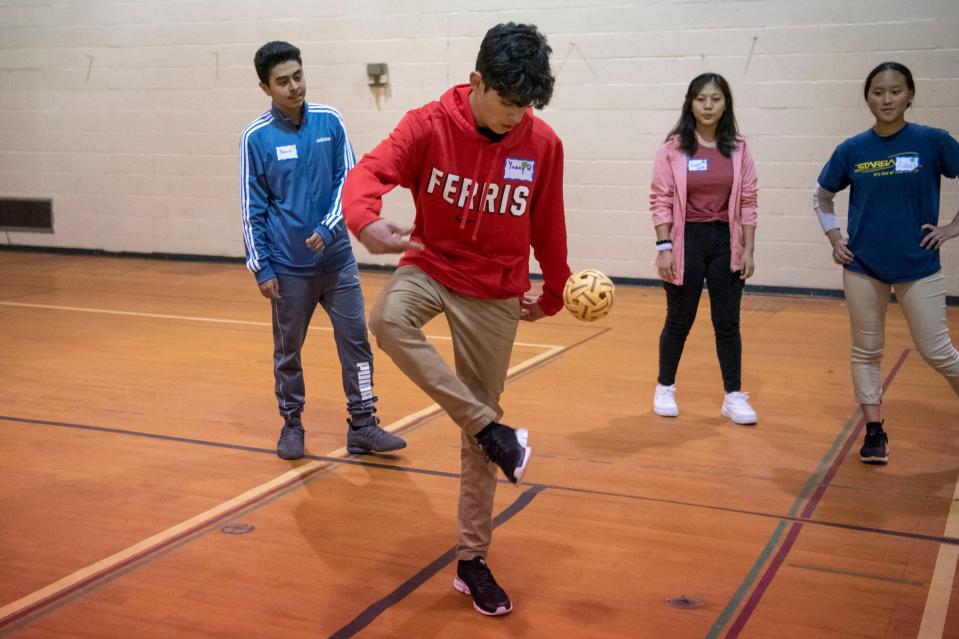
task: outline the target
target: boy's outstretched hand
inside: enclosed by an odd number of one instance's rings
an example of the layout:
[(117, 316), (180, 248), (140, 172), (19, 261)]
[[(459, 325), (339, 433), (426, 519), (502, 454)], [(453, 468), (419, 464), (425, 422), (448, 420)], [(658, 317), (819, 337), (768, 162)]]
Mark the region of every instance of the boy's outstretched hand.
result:
[(422, 250), (424, 246), (419, 242), (411, 240), (406, 237), (412, 232), (413, 228), (404, 228), (382, 218), (364, 227), (360, 234), (359, 240), (369, 252), (374, 254), (401, 253), (408, 249)]

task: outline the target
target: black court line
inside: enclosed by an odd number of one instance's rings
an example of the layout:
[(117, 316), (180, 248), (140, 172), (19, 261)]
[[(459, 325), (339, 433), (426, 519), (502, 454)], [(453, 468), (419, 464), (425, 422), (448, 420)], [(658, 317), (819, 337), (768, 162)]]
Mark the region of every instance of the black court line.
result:
[[(924, 534), (816, 519), (806, 516), (795, 516), (680, 500), (556, 484), (528, 482), (527, 485), (571, 493), (647, 502), (758, 517), (796, 523), (822, 526), (860, 532), (959, 546), (959, 538)], [(0, 415), (0, 421), (59, 427), (129, 436), (255, 453), (275, 457), (275, 450), (220, 442), (107, 427), (14, 417)], [(304, 459), (328, 462), (335, 464), (366, 467), (398, 472), (456, 479), (460, 477), (458, 473), (351, 458), (344, 458), (313, 455), (305, 455)], [(501, 479), (499, 483), (509, 483)]]
[[(276, 450), (221, 442), (109, 427), (24, 418), (0, 415), (0, 421), (49, 426), (122, 435), (201, 446), (249, 452), (272, 456), (276, 455)], [(415, 467), (395, 465), (356, 459), (307, 454), (301, 459), (330, 462), (336, 464), (353, 465), (396, 470), (409, 473), (458, 478), (460, 474)], [(406, 432), (430, 418), (432, 414), (412, 423), (396, 432)]]
[[(343, 627), (330, 635), (330, 639), (348, 639), (372, 623), (385, 612), (417, 589), (455, 559), (455, 546), (448, 549), (429, 564), (380, 600), (368, 607)], [(542, 486), (534, 485), (523, 493), (509, 506), (494, 518), (493, 523), (494, 530), (506, 522), (529, 505), (536, 496), (546, 488)]]
[(927, 585), (923, 582), (896, 578), (859, 572), (812, 565), (801, 564), (790, 562), (789, 567), (810, 571), (856, 577), (865, 579), (895, 583), (919, 587)]
[(910, 539), (959, 546), (959, 538), (924, 534), (843, 523), (800, 516), (794, 516), (686, 501), (582, 488), (563, 485), (537, 483), (537, 485), (559, 491), (597, 496), (608, 497), (687, 507), (741, 515), (745, 515), (796, 523), (822, 526)]

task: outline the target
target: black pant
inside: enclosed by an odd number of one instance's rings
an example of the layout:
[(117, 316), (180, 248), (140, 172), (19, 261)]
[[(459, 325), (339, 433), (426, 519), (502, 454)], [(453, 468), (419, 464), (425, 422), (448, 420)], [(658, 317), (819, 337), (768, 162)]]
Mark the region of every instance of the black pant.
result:
[(687, 337), (696, 317), (704, 281), (707, 283), (718, 357), (726, 393), (741, 390), (741, 364), (742, 348), (740, 330), (740, 304), (744, 284), (739, 272), (730, 272), (731, 250), (728, 222), (708, 222), (704, 223), (686, 223), (685, 230), (684, 284), (679, 286), (664, 282), (667, 299), (667, 315), (660, 339), (658, 383), (665, 385), (673, 385)]

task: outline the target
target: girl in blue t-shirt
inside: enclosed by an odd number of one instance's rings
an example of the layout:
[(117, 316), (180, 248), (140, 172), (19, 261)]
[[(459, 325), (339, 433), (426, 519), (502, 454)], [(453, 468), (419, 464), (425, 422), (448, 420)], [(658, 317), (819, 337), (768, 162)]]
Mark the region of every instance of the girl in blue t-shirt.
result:
[[(887, 463), (888, 447), (880, 412), (881, 388), (880, 367), (884, 342), (884, 318), (890, 292), (893, 287), (914, 341), (921, 356), (947, 379), (959, 396), (959, 353), (950, 340), (946, 316), (945, 282), (940, 263), (939, 248), (946, 241), (959, 236), (959, 213), (950, 224), (938, 227), (940, 178), (959, 176), (959, 144), (947, 131), (908, 122), (903, 118), (916, 93), (911, 70), (896, 62), (885, 62), (869, 72), (864, 87), (864, 97), (875, 119), (874, 127), (840, 143), (820, 173), (813, 201), (821, 226), (832, 244), (834, 261), (844, 267), (843, 283), (852, 329), (852, 374), (857, 402), (861, 405), (868, 429), (859, 456), (864, 463)], [(848, 214), (848, 239), (844, 238), (835, 215), (833, 201), (835, 193), (851, 185)]]

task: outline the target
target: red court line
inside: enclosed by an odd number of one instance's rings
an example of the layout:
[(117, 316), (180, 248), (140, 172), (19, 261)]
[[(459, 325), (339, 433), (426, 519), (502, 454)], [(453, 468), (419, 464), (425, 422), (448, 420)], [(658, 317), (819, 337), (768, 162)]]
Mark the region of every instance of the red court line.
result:
[[(784, 541), (749, 598), (726, 635), (726, 639), (733, 639), (738, 637), (757, 607), (762, 597), (777, 574), (781, 566), (794, 545), (803, 526), (803, 523), (793, 523)], [(818, 505), (829, 485), (865, 426), (864, 418), (861, 418), (856, 427), (849, 435), (842, 449), (833, 461), (828, 471), (823, 477), (802, 513), (802, 518), (809, 518)], [(905, 349), (893, 367), (883, 386), (883, 394), (888, 389), (911, 350)]]

